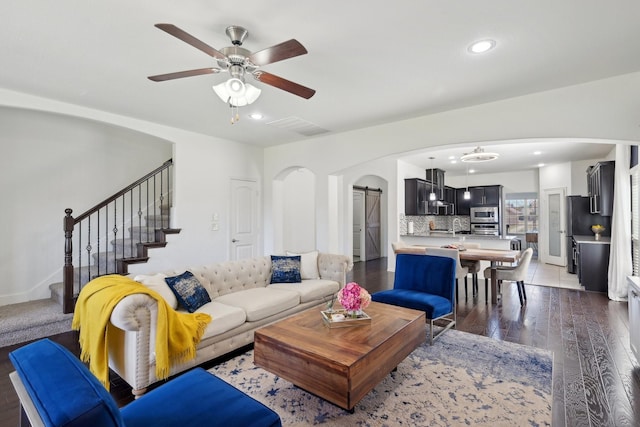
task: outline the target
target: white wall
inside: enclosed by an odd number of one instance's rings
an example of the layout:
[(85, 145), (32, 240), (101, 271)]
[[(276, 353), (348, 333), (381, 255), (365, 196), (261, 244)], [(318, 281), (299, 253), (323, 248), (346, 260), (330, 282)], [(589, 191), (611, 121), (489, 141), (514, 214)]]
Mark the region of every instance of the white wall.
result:
[(291, 171), (283, 181), (283, 191), (285, 195), (284, 199), (283, 218), (284, 231), (283, 244), (285, 250), (295, 252), (307, 252), (316, 249), (315, 226), (315, 176), (310, 170), (303, 168), (299, 168)]
[[(510, 99), (342, 133), (330, 134), (265, 149), (265, 249), (267, 253), (282, 231), (267, 212), (278, 212), (273, 205), (273, 179), (291, 163), (314, 169), (319, 183), (316, 189), (317, 236), (330, 236), (337, 232), (341, 237), (334, 239), (318, 239), (318, 249), (350, 254), (351, 216), (343, 216), (344, 210), (349, 210), (350, 196), (340, 200), (346, 205), (336, 212), (326, 208), (328, 195), (342, 191), (330, 185), (348, 186), (354, 167), (361, 173), (385, 177), (389, 181), (390, 195), (396, 206), (389, 206), (389, 240), (396, 238), (399, 213), (403, 210), (400, 195), (403, 190), (402, 174), (394, 162), (392, 171), (382, 171), (380, 167), (389, 165), (386, 161), (401, 153), (432, 147), (464, 143), (498, 144), (521, 139), (538, 138), (544, 141), (558, 141), (579, 138), (583, 141), (614, 143), (638, 143), (637, 118), (625, 116), (620, 107), (630, 108), (640, 96), (640, 72), (628, 75)], [(530, 175), (526, 179), (530, 186), (535, 186), (535, 177)], [(566, 176), (571, 177), (571, 170), (566, 170)], [(326, 186), (323, 182), (323, 176), (327, 178)], [(330, 228), (336, 223), (337, 230)], [(399, 197), (393, 197), (394, 190)], [(514, 184), (513, 189), (520, 188)]]
[(62, 280), (61, 272), (64, 261), (64, 242), (63, 221), (65, 208), (71, 208), (75, 217), (161, 165), (172, 156), (172, 144), (159, 138), (111, 125), (56, 114), (0, 107), (0, 146), (5, 155), (0, 174), (0, 198), (3, 202), (0, 211), (0, 222), (3, 226), (3, 242), (0, 251), (0, 305), (32, 299), (49, 298), (49, 284)]
[[(148, 273), (172, 269), (179, 269), (221, 261), (230, 259), (230, 245), (231, 235), (229, 227), (231, 178), (254, 180), (262, 188), (262, 150), (248, 145), (219, 140), (195, 134), (190, 134), (176, 139), (174, 156), (176, 196), (174, 200), (175, 208), (175, 225), (182, 230), (180, 234), (169, 236), (169, 244), (163, 249), (154, 250), (148, 263), (129, 266), (129, 271), (134, 274)], [(211, 225), (213, 213), (219, 213), (219, 231), (213, 231)]]
[[(564, 88), (341, 133), (331, 133), (264, 150), (114, 114), (0, 89), (0, 107), (54, 112), (127, 128), (174, 143), (176, 226), (183, 228), (183, 233), (170, 237), (168, 248), (153, 252), (152, 262), (131, 268), (132, 272), (146, 272), (227, 259), (229, 254), (228, 207), (231, 177), (256, 180), (263, 187), (263, 252), (268, 253), (282, 245), (281, 206), (274, 206), (274, 179), (292, 165), (312, 170), (316, 178), (314, 206), (316, 226), (316, 246), (319, 250), (351, 254), (352, 186), (361, 176), (377, 175), (388, 184), (387, 229), (388, 242), (398, 238), (398, 215), (402, 208), (403, 178), (394, 156), (413, 150), (462, 143), (497, 143), (529, 138), (559, 141), (566, 138), (609, 142), (638, 143), (637, 117), (630, 117), (623, 111), (632, 111), (640, 98), (640, 72)], [(0, 304), (11, 299), (31, 299), (33, 286), (40, 287), (57, 279), (56, 267), (62, 264), (55, 254), (63, 252), (55, 232), (62, 228), (60, 212), (67, 206), (57, 206), (54, 200), (53, 207), (29, 206), (33, 211), (50, 211), (55, 223), (44, 232), (33, 233), (21, 227), (5, 245), (19, 255), (2, 252), (3, 282), (0, 286)], [(19, 151), (12, 151), (30, 139), (25, 129), (9, 134), (3, 127), (0, 131), (2, 142), (11, 163)], [(19, 165), (12, 168), (12, 176), (3, 176), (3, 204), (16, 205), (23, 203), (24, 193), (5, 190), (5, 182), (13, 183), (21, 171)], [(61, 158), (52, 163), (37, 164), (50, 178), (65, 172)], [(46, 266), (34, 276), (26, 254), (35, 248)], [(68, 133), (80, 132), (79, 127), (61, 117), (57, 123)], [(220, 231), (211, 231), (211, 214), (220, 213)], [(7, 227), (16, 221), (16, 212), (11, 210), (2, 223)], [(32, 245), (24, 250), (16, 247), (14, 241), (30, 241)], [(30, 154), (17, 163), (29, 163), (43, 151)], [(111, 140), (110, 131), (105, 129), (103, 142)], [(96, 156), (91, 148), (85, 152), (86, 157)], [(113, 161), (108, 171), (113, 175)], [(50, 182), (57, 187), (56, 178)], [(71, 140), (82, 140), (72, 135)]]
[[(3, 279), (0, 283), (0, 305), (49, 297), (48, 285), (60, 281), (63, 262), (63, 241), (62, 222), (65, 208), (72, 207), (76, 213), (80, 213), (156, 167), (169, 158), (174, 158), (174, 224), (183, 232), (168, 237), (169, 244), (164, 249), (152, 249), (150, 263), (130, 266), (130, 273), (154, 272), (229, 259), (230, 242), (229, 219), (230, 181), (234, 178), (255, 180), (262, 189), (263, 161), (262, 149), (100, 111), (0, 89), (0, 143), (7, 156), (0, 177), (3, 182), (0, 195), (6, 208), (0, 210), (0, 222), (7, 228), (3, 234), (7, 238), (0, 248), (0, 269)], [(219, 231), (211, 231), (212, 213), (219, 213)], [(93, 174), (101, 176), (97, 183), (86, 178)], [(160, 153), (153, 154), (150, 147), (162, 146)], [(67, 167), (70, 161), (76, 162), (81, 169)]]

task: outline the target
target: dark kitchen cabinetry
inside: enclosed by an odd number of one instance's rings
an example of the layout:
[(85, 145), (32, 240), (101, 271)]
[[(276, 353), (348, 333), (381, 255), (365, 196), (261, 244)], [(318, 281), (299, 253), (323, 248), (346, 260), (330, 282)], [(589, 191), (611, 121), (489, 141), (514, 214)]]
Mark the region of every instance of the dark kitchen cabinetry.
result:
[(456, 202), (456, 189), (452, 187), (446, 186), (444, 188), (444, 202), (454, 205)]
[(593, 214), (599, 214), (603, 216), (612, 216), (613, 210), (614, 180), (615, 161), (607, 161), (605, 162), (599, 162), (587, 169), (588, 195), (590, 202), (590, 212)]
[(426, 169), (426, 176), (425, 181), (433, 185), (433, 190), (436, 194), (436, 200), (445, 200), (445, 188), (444, 181), (445, 171), (441, 169), (433, 168), (435, 169)]
[(456, 215), (470, 215), (470, 199), (464, 199), (464, 194), (467, 189), (465, 188), (459, 188), (455, 190), (456, 201), (455, 202), (455, 207)]
[(415, 178), (410, 179), (405, 179), (405, 215), (425, 215), (429, 214), (429, 196), (431, 189), (431, 184), (421, 179)]
[(580, 283), (587, 291), (608, 292), (608, 273), (609, 261), (610, 243), (581, 242), (579, 239), (575, 245), (575, 251), (573, 255), (577, 261), (578, 279)]
[(471, 194), (470, 206), (492, 206), (501, 205), (502, 195), (502, 185), (494, 185), (492, 186), (480, 186), (468, 187)]

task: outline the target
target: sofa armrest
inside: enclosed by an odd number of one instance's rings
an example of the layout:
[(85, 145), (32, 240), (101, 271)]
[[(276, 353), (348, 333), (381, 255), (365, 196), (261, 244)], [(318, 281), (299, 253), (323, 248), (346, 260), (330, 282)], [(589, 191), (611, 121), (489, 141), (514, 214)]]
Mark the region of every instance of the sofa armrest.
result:
[(344, 255), (321, 253), (318, 254), (318, 266), (320, 277), (327, 280), (333, 280), (339, 283), (342, 288), (346, 283), (346, 273), (352, 269), (353, 265), (351, 257)]
[(146, 392), (146, 387), (156, 381), (155, 374), (155, 351), (156, 331), (158, 308), (157, 301), (148, 295), (144, 294), (132, 294), (122, 298), (113, 309), (110, 320), (112, 325), (116, 327), (110, 334), (110, 339), (108, 343), (109, 361), (109, 366), (132, 387), (132, 392), (136, 397)]
[(125, 331), (139, 331), (150, 328), (151, 323), (155, 325), (157, 318), (157, 301), (148, 295), (144, 294), (133, 294), (122, 298), (114, 308), (112, 312), (110, 320), (113, 325)]

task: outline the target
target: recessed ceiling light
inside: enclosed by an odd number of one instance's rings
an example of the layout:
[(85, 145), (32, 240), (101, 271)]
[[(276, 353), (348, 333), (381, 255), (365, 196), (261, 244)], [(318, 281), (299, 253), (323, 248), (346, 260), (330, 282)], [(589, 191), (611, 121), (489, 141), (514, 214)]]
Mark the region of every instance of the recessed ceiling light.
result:
[(471, 173), (475, 173), (475, 170), (473, 169), (469, 169), (469, 171), (467, 172)]
[(259, 120), (263, 119), (264, 116), (260, 113), (253, 113), (249, 115), (250, 118), (255, 120)]
[(488, 51), (494, 48), (496, 44), (497, 43), (493, 40), (487, 39), (488, 40), (477, 41), (472, 44), (468, 47), (469, 52), (478, 54), (479, 53), (483, 53)]
[(536, 155), (540, 155), (541, 153), (541, 151), (536, 151), (532, 154)]
[(540, 163), (539, 162), (538, 167), (543, 167), (546, 165), (544, 163)]

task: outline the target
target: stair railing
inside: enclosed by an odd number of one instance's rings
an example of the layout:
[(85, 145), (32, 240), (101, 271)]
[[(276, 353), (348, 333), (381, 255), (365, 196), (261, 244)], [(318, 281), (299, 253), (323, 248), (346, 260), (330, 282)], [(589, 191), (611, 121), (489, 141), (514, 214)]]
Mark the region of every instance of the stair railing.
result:
[[(171, 159), (164, 164), (75, 218), (72, 215), (72, 209), (65, 209), (64, 226), (65, 241), (64, 248), (63, 289), (63, 313), (73, 313), (76, 300), (82, 286), (95, 277), (110, 274), (127, 274), (128, 264), (147, 261), (146, 250), (142, 250), (144, 245), (152, 245), (156, 240), (157, 230), (170, 230), (170, 214), (173, 164)], [(125, 237), (127, 227), (129, 230), (129, 238)], [(74, 255), (74, 247), (79, 249)]]

